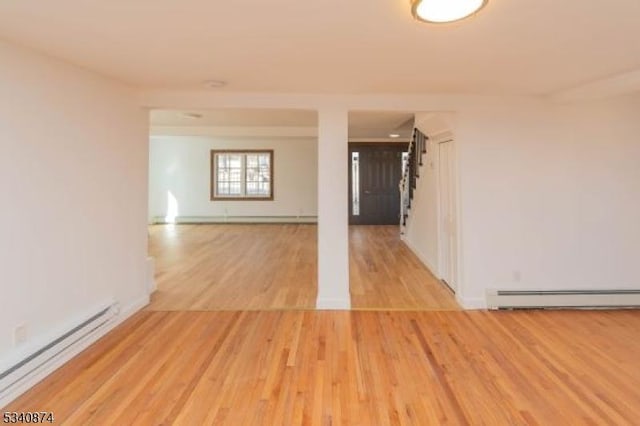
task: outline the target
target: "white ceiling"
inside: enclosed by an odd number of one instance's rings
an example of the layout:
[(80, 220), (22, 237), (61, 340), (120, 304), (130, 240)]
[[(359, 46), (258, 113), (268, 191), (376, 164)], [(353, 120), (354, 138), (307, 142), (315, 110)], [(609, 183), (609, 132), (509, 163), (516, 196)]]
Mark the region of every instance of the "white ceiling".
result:
[(0, 38), (34, 48), (139, 87), (154, 88), (197, 89), (204, 79), (224, 79), (230, 84), (221, 91), (249, 91), (327, 93), (431, 93), (547, 94), (640, 69), (640, 0), (494, 0), (475, 18), (453, 25), (427, 25), (416, 22), (410, 17), (409, 0), (268, 0), (221, 1), (217, 0), (13, 0), (0, 2)]
[[(150, 115), (150, 125), (155, 126), (169, 126), (173, 127), (192, 126), (231, 127), (317, 127), (317, 112), (306, 110), (274, 109), (214, 109), (212, 110), (151, 110)], [(196, 114), (202, 116), (197, 118), (189, 117), (185, 114)]]
[[(317, 111), (281, 109), (222, 109), (200, 110), (172, 110), (160, 109), (150, 111), (150, 123), (153, 128), (157, 129), (161, 127), (208, 127), (227, 128), (234, 127), (254, 133), (250, 128), (261, 127), (295, 127), (300, 128), (317, 127)], [(349, 139), (377, 141), (378, 140), (388, 140), (391, 133), (400, 134), (399, 141), (405, 141), (409, 139), (413, 128), (414, 114), (407, 112), (369, 111), (351, 111), (349, 115)], [(185, 114), (196, 114), (200, 117), (189, 117)]]
[(389, 139), (389, 135), (393, 133), (400, 135), (398, 139), (405, 141), (410, 138), (414, 122), (414, 113), (378, 111), (353, 111), (349, 113), (349, 140), (357, 139), (366, 140)]

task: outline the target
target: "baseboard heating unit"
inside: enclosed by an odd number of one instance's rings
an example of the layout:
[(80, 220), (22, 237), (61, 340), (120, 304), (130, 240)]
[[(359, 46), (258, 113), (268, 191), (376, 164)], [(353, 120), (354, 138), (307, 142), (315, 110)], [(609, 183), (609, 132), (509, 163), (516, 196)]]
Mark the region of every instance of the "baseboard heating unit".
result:
[(488, 309), (541, 309), (545, 308), (554, 309), (570, 308), (575, 309), (640, 308), (640, 290), (487, 290), (486, 296)]
[(6, 402), (36, 383), (43, 374), (47, 374), (54, 369), (53, 365), (62, 358), (69, 355), (72, 349), (82, 342), (93, 336), (114, 321), (119, 312), (119, 305), (111, 303), (102, 305), (79, 318), (75, 323), (68, 324), (66, 328), (57, 332), (36, 346), (30, 347), (22, 352), (17, 359), (9, 360), (4, 360), (0, 366), (0, 408)]

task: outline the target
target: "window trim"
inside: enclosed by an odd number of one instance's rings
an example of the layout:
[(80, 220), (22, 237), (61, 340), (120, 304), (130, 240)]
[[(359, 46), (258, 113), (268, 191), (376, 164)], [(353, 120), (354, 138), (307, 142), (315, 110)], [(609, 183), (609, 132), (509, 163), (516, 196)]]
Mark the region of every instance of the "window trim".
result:
[[(273, 201), (274, 199), (275, 188), (274, 181), (274, 149), (216, 149), (210, 151), (210, 201)], [(268, 197), (244, 196), (220, 196), (216, 195), (217, 174), (216, 155), (218, 154), (238, 154), (242, 155), (251, 154), (269, 154), (270, 164), (270, 168), (269, 172), (270, 178), (270, 193)], [(243, 161), (243, 167), (242, 171), (244, 174), (246, 179), (246, 162)], [(246, 191), (246, 180), (245, 181), (245, 186), (244, 191)]]

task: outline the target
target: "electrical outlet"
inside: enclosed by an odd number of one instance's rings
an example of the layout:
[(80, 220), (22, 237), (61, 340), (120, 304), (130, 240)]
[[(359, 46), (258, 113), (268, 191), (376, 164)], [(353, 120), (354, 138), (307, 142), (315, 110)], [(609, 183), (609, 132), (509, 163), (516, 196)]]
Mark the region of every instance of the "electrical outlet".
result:
[(28, 330), (26, 325), (25, 324), (21, 324), (17, 326), (16, 326), (14, 330), (14, 345), (20, 345), (27, 341), (28, 335)]
[(112, 311), (115, 316), (119, 315), (121, 311), (121, 307), (119, 303), (116, 303), (112, 305)]
[(516, 271), (513, 271), (513, 281), (516, 282), (520, 282), (522, 277), (521, 274), (522, 273), (518, 270), (514, 270)]

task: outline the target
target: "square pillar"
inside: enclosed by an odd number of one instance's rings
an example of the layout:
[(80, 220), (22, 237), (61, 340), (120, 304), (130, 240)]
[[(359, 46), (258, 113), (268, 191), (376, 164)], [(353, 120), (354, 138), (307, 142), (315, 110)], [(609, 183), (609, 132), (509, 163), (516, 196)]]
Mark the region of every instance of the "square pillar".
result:
[(318, 144), (318, 290), (317, 309), (350, 309), (349, 277), (348, 216), (348, 110), (342, 107), (327, 107), (319, 109), (318, 124), (319, 139)]

